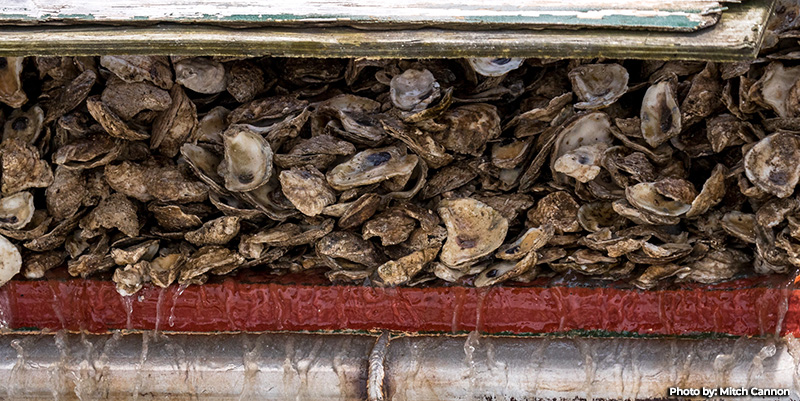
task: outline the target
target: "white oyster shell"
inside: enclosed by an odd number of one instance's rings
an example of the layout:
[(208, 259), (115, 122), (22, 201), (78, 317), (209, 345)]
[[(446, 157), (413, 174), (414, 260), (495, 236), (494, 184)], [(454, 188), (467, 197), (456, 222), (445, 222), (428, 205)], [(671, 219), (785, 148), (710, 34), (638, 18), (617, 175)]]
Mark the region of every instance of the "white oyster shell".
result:
[(4, 285), (7, 282), (15, 275), (20, 272), (22, 265), (22, 258), (20, 253), (16, 246), (15, 246), (7, 239), (0, 234), (0, 286)]
[(6, 197), (0, 198), (0, 228), (7, 228), (16, 230), (21, 229), (27, 225), (32, 219), (35, 211), (34, 204), (34, 198), (32, 194), (28, 192), (20, 192)]
[(482, 58), (469, 58), (468, 61), (471, 67), (480, 75), (490, 77), (498, 77), (503, 75), (520, 67), (525, 59), (523, 58), (503, 58), (486, 57)]
[(271, 147), (264, 137), (242, 125), (233, 125), (223, 133), (224, 151), (224, 157), (218, 168), (219, 175), (224, 178), (226, 188), (231, 191), (244, 192), (256, 189), (267, 183), (271, 175), (273, 154)]

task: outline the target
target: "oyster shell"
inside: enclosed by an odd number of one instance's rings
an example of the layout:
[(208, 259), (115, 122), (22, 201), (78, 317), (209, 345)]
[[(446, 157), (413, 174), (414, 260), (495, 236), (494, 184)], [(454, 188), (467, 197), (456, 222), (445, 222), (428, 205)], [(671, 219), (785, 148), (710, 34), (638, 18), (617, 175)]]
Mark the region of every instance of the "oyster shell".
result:
[(3, 172), (0, 178), (2, 194), (11, 194), (31, 188), (41, 188), (46, 187), (52, 184), (54, 179), (53, 173), (47, 161), (40, 159), (39, 151), (26, 143), (15, 139), (10, 139), (3, 142), (0, 146), (0, 170)]
[(14, 108), (20, 108), (28, 99), (22, 87), (21, 76), (23, 65), (24, 57), (0, 57), (0, 101)]
[(445, 200), (439, 203), (438, 212), (448, 231), (447, 239), (441, 251), (440, 261), (449, 267), (457, 267), (467, 265), (493, 252), (503, 244), (508, 228), (508, 220), (486, 204), (471, 198), (463, 198), (461, 199)]
[(772, 62), (768, 66), (764, 74), (749, 90), (751, 96), (765, 107), (771, 108), (779, 117), (784, 118), (795, 117), (800, 115), (800, 109), (798, 104), (792, 104), (790, 97), (794, 89), (800, 80), (800, 66), (785, 68), (781, 62)]
[(534, 226), (538, 226), (546, 224), (552, 224), (557, 234), (581, 231), (581, 227), (578, 221), (578, 214), (579, 206), (572, 196), (568, 193), (564, 191), (558, 191), (549, 194), (543, 198), (539, 200), (535, 209), (529, 210), (527, 214), (528, 219)]
[(123, 162), (117, 165), (109, 164), (104, 169), (106, 181), (114, 190), (143, 202), (158, 200), (162, 202), (188, 203), (203, 201), (208, 197), (208, 188), (200, 182), (194, 180), (169, 161), (163, 161), (163, 159), (149, 159), (142, 163)]
[(224, 149), (224, 157), (217, 169), (219, 176), (223, 178), (225, 183), (225, 188), (231, 191), (245, 192), (254, 190), (266, 184), (272, 175), (272, 150), (268, 142), (259, 134), (241, 125), (233, 125), (223, 133)]
[(224, 66), (219, 62), (209, 58), (196, 57), (181, 60), (174, 63), (175, 77), (175, 82), (195, 92), (206, 94), (213, 94), (225, 91), (227, 87), (226, 75)]
[(556, 172), (561, 173), (576, 179), (578, 182), (586, 183), (593, 180), (600, 173), (601, 169), (599, 162), (608, 145), (605, 143), (598, 143), (593, 145), (582, 146), (572, 150), (564, 154), (555, 161), (553, 168)]
[(0, 228), (4, 228), (18, 230), (26, 226), (33, 218), (35, 209), (34, 206), (34, 196), (29, 192), (18, 192), (16, 194), (0, 198)]
[(75, 214), (83, 204), (88, 195), (85, 179), (80, 171), (71, 170), (63, 166), (58, 166), (55, 171), (53, 183), (45, 190), (46, 201), (48, 212), (55, 218), (60, 220), (71, 216)]
[(172, 102), (169, 92), (158, 87), (148, 82), (140, 82), (128, 83), (121, 80), (115, 80), (109, 82), (103, 91), (100, 100), (100, 104), (96, 104), (97, 100), (93, 100), (95, 107), (100, 107), (107, 106), (114, 115), (126, 121), (130, 120), (143, 111), (147, 110), (158, 111), (166, 110), (170, 106)]
[(14, 110), (5, 122), (2, 137), (3, 142), (13, 139), (32, 145), (39, 139), (44, 122), (44, 114), (42, 110), (38, 105), (34, 105), (26, 111), (19, 109)]
[(223, 216), (205, 223), (197, 230), (187, 232), (185, 235), (186, 240), (193, 244), (198, 246), (207, 245), (224, 245), (231, 241), (238, 235), (240, 228), (240, 222), (241, 218), (236, 216)]
[(428, 107), (440, 95), (440, 86), (431, 72), (426, 69), (421, 70), (413, 69), (409, 69), (391, 79), (389, 92), (392, 103), (400, 110), (414, 112), (420, 111)]
[(555, 163), (565, 155), (581, 147), (602, 144), (610, 145), (613, 138), (611, 134), (611, 122), (609, 118), (605, 113), (596, 112), (586, 114), (577, 116), (563, 127), (557, 135), (554, 142), (550, 162), (553, 175), (557, 182), (565, 182), (565, 176), (555, 170)]
[(490, 77), (500, 77), (520, 67), (526, 59), (522, 58), (501, 58), (485, 57), (483, 58), (468, 58), (467, 60), (469, 64), (474, 70), (477, 73), (483, 76)]
[(366, 240), (376, 236), (379, 237), (383, 246), (395, 245), (406, 241), (416, 226), (416, 220), (408, 216), (401, 209), (390, 209), (365, 223), (362, 230), (362, 238)]
[(227, 76), (226, 83), (226, 90), (239, 102), (243, 103), (253, 100), (256, 96), (267, 88), (267, 83), (264, 77), (264, 72), (254, 63), (247, 61), (238, 61), (231, 64)]
[(169, 89), (173, 86), (172, 77), (172, 72), (169, 66), (169, 60), (163, 56), (145, 56), (128, 55), (124, 56), (100, 56), (100, 64), (112, 72), (118, 77), (127, 82), (137, 82), (148, 81), (163, 89)]
[(22, 267), (22, 257), (17, 247), (0, 234), (0, 286), (1, 286), (10, 280), (18, 273), (19, 273)]
[(618, 64), (589, 64), (579, 66), (570, 70), (569, 75), (573, 91), (581, 102), (575, 104), (575, 108), (592, 110), (606, 107), (617, 101), (627, 90), (629, 75), (626, 69), (622, 66)]
[(795, 135), (789, 133), (779, 132), (766, 137), (758, 142), (744, 155), (744, 166), (747, 177), (756, 187), (766, 192), (785, 199), (792, 194), (800, 178), (800, 163), (796, 163), (800, 158), (800, 143)]
[(642, 135), (647, 144), (654, 148), (662, 144), (671, 138), (677, 136), (681, 131), (681, 114), (671, 82), (665, 80), (652, 85), (646, 92), (642, 103), (640, 117)]
[(327, 180), (332, 188), (341, 191), (361, 186), (377, 183), (398, 176), (411, 175), (419, 159), (416, 155), (407, 155), (403, 149), (397, 147), (382, 148), (366, 150), (358, 153), (346, 162), (338, 165), (329, 171), (326, 175)]
[(316, 251), (318, 255), (324, 256), (333, 259), (341, 259), (357, 264), (354, 266), (343, 265), (348, 270), (352, 270), (357, 266), (372, 268), (379, 266), (385, 261), (385, 257), (382, 256), (372, 243), (361, 238), (352, 232), (340, 231), (336, 231), (326, 235), (319, 240), (316, 244)]
[(282, 192), (291, 203), (302, 213), (308, 216), (315, 216), (321, 213), (324, 208), (336, 201), (336, 196), (333, 190), (329, 187), (323, 174), (311, 165), (300, 168), (295, 167), (289, 170), (281, 171), (279, 178), (281, 185)]
[(178, 153), (181, 147), (192, 135), (197, 128), (198, 124), (197, 113), (195, 104), (189, 99), (183, 90), (180, 85), (175, 85), (170, 91), (171, 102), (169, 107), (158, 114), (153, 123), (152, 136), (150, 139), (150, 147), (153, 149), (158, 149), (160, 153), (168, 157), (175, 157)]
[(477, 156), (483, 153), (486, 142), (496, 138), (501, 134), (500, 119), (496, 107), (485, 103), (478, 103), (458, 107), (445, 113), (440, 119), (448, 126), (447, 130), (433, 134), (433, 138), (447, 149), (453, 152)]
[(660, 216), (675, 217), (683, 215), (688, 212), (691, 208), (692, 203), (696, 197), (696, 193), (692, 184), (687, 181), (678, 179), (668, 178), (652, 183), (642, 183), (626, 188), (626, 199), (634, 206), (641, 210)]

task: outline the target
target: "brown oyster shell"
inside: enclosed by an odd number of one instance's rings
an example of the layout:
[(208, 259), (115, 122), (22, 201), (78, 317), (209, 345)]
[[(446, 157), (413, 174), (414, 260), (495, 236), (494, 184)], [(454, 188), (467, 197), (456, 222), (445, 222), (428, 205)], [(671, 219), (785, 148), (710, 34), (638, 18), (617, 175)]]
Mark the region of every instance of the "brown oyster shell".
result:
[(358, 153), (346, 162), (338, 165), (329, 171), (326, 175), (327, 180), (332, 188), (341, 191), (357, 187), (377, 183), (398, 176), (411, 174), (418, 161), (418, 157), (414, 155), (408, 155), (401, 148), (395, 147), (382, 148), (366, 150)]
[(8, 117), (4, 124), (2, 136), (2, 141), (7, 141), (13, 139), (32, 145), (39, 139), (44, 123), (44, 113), (39, 105), (35, 105), (26, 110), (20, 109), (14, 110)]
[(153, 83), (160, 88), (169, 90), (173, 86), (172, 77), (172, 72), (169, 66), (169, 60), (163, 56), (147, 56), (128, 55), (124, 56), (100, 56), (100, 64), (104, 67), (108, 69), (125, 82), (137, 82), (148, 81)]
[(395, 107), (401, 110), (406, 111), (416, 112), (424, 109), (440, 95), (440, 87), (438, 83), (431, 72), (426, 69), (421, 70), (413, 69), (409, 69), (392, 78), (390, 85), (390, 98)]
[(22, 72), (24, 57), (0, 57), (0, 101), (14, 108), (20, 108), (28, 99), (23, 89), (20, 77)]
[(194, 180), (170, 162), (166, 162), (160, 159), (149, 159), (143, 163), (123, 162), (117, 165), (106, 165), (105, 170), (105, 179), (114, 190), (143, 202), (158, 200), (162, 202), (192, 203), (205, 200), (209, 194), (206, 186)]
[(681, 130), (681, 114), (672, 85), (669, 81), (665, 80), (652, 85), (646, 92), (642, 103), (640, 116), (642, 137), (654, 149), (671, 138), (677, 136)]
[(574, 108), (592, 110), (606, 107), (617, 101), (627, 90), (629, 75), (626, 69), (622, 66), (618, 64), (588, 64), (579, 66), (570, 70), (569, 75), (573, 91), (581, 102), (575, 104)]
[(453, 152), (477, 156), (483, 153), (487, 142), (496, 138), (501, 134), (500, 119), (496, 106), (482, 103), (461, 106), (445, 113), (441, 118), (442, 122), (448, 126), (447, 130), (437, 133), (433, 133), (433, 138), (447, 149)]
[(178, 85), (174, 85), (170, 91), (171, 102), (168, 108), (158, 114), (153, 123), (152, 136), (150, 139), (150, 145), (152, 149), (158, 149), (160, 153), (168, 157), (175, 157), (178, 153), (181, 147), (192, 135), (197, 128), (198, 124), (197, 113), (195, 104), (187, 97), (183, 89)]
[(162, 111), (167, 109), (171, 105), (172, 100), (168, 91), (161, 89), (154, 85), (148, 82), (140, 82), (128, 83), (121, 80), (114, 80), (109, 82), (103, 91), (100, 99), (112, 112), (123, 120), (129, 120), (144, 110)]
[(186, 240), (197, 246), (208, 245), (225, 245), (235, 238), (239, 234), (241, 218), (236, 216), (224, 216), (204, 223), (201, 227), (196, 230), (187, 232), (185, 235)]
[(401, 209), (390, 209), (376, 216), (365, 223), (362, 230), (362, 239), (369, 239), (375, 236), (379, 237), (383, 246), (395, 245), (406, 241), (416, 226), (416, 220), (408, 216)]
[(784, 198), (791, 195), (800, 178), (800, 163), (796, 162), (800, 159), (800, 143), (795, 135), (788, 133), (780, 132), (771, 135), (761, 140), (751, 147), (744, 157), (744, 165), (747, 178), (757, 187), (761, 190), (779, 197)]
[(372, 243), (361, 238), (352, 232), (342, 231), (335, 231), (321, 238), (316, 244), (316, 254), (334, 259), (343, 259), (357, 265), (372, 268), (379, 266), (385, 261), (385, 257), (382, 256)]
[(43, 188), (48, 186), (53, 183), (54, 178), (53, 173), (47, 161), (40, 159), (39, 151), (26, 143), (20, 141), (16, 139), (10, 139), (3, 142), (0, 146), (0, 171), (2, 171), (2, 176), (0, 176), (1, 188), (3, 194), (12, 194), (24, 190), (32, 188)]
[(495, 210), (483, 203), (474, 199), (466, 198), (443, 200), (439, 205), (438, 212), (448, 231), (447, 239), (441, 251), (440, 261), (450, 267), (455, 267), (467, 265), (493, 252), (503, 244), (508, 228), (508, 220)]
[(289, 170), (285, 170), (280, 173), (279, 178), (281, 185), (281, 189), (286, 198), (302, 213), (308, 216), (315, 216), (321, 213), (324, 208), (336, 201), (336, 196), (333, 190), (329, 187), (323, 174), (311, 165), (299, 168), (295, 167)]
[(205, 94), (213, 94), (225, 91), (227, 87), (225, 68), (220, 62), (209, 58), (198, 57), (184, 59), (174, 63), (175, 77), (175, 82), (192, 91)]
[(581, 231), (581, 227), (578, 221), (578, 214), (579, 206), (571, 195), (564, 191), (558, 191), (549, 194), (538, 201), (535, 209), (531, 209), (527, 215), (528, 219), (533, 225), (537, 226), (545, 224), (552, 224), (557, 234)]

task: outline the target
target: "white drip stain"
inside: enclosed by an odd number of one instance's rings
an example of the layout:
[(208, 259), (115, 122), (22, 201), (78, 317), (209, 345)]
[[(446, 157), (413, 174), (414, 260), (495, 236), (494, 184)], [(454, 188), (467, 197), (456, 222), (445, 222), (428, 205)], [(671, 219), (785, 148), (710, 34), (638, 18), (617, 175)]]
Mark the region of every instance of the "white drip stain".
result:
[(8, 287), (2, 287), (0, 290), (0, 333), (10, 328), (12, 317), (11, 315), (12, 313), (10, 305), (10, 297)]
[(133, 400), (136, 401), (138, 400), (141, 390), (143, 382), (143, 373), (144, 367), (147, 361), (148, 351), (149, 353), (150, 334), (146, 331), (142, 331), (142, 344), (141, 353), (140, 357), (139, 362), (136, 368), (136, 377), (135, 386), (133, 390)]
[(258, 357), (261, 351), (261, 343), (257, 337), (255, 341), (255, 345), (251, 344), (251, 337), (247, 335), (243, 335), (242, 338), (244, 351), (243, 356), (243, 367), (244, 367), (242, 388), (238, 400), (243, 401), (253, 399), (257, 396), (255, 389), (256, 387), (256, 378), (259, 371), (258, 362)]
[(24, 389), (25, 387), (23, 379), (25, 377), (26, 361), (26, 357), (27, 357), (25, 348), (30, 340), (26, 339), (13, 339), (10, 344), (12, 348), (14, 348), (17, 353), (16, 360), (8, 379), (7, 391), (10, 399), (19, 399), (24, 398)]
[(157, 300), (156, 307), (156, 315), (155, 320), (154, 333), (158, 334), (159, 333), (162, 317), (162, 309), (163, 301), (165, 297), (167, 289), (165, 288), (160, 288), (159, 293)]
[(134, 299), (132, 295), (130, 296), (126, 296), (120, 295), (124, 305), (126, 314), (126, 330), (132, 330), (133, 328), (132, 322), (133, 306)]
[(184, 292), (187, 288), (189, 284), (181, 284), (177, 289), (173, 295), (172, 299), (172, 303), (168, 320), (169, 327), (174, 327), (175, 317), (175, 309), (177, 302), (179, 298)]
[(480, 335), (478, 331), (474, 330), (469, 333), (464, 344), (465, 362), (467, 366), (467, 375), (466, 379), (468, 380), (469, 388), (469, 394), (474, 398), (476, 395), (475, 391), (477, 382), (476, 373), (475, 358), (474, 358), (476, 349), (480, 344)]

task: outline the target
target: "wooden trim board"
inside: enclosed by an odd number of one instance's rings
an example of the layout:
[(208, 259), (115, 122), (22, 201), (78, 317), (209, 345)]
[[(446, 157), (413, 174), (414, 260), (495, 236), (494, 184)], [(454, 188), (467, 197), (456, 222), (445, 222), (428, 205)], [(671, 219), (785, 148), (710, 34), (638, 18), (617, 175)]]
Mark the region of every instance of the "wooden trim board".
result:
[(555, 30), (503, 29), (390, 29), (366, 30), (349, 27), (278, 27), (236, 28), (215, 25), (162, 23), (151, 25), (110, 26), (81, 24), (33, 26), (0, 25), (0, 56), (23, 55), (173, 54), (178, 55), (227, 55), (311, 57), (428, 58), (489, 57), (595, 58), (678, 59), (694, 60), (733, 61), (755, 58), (768, 20), (774, 8), (774, 0), (750, 0), (740, 4), (731, 4), (714, 27), (690, 33), (602, 29)]

